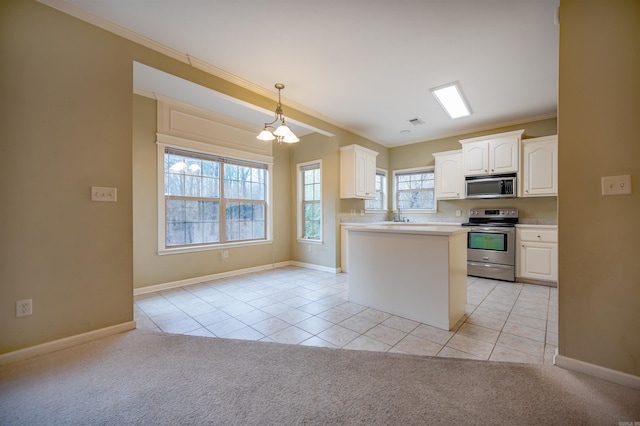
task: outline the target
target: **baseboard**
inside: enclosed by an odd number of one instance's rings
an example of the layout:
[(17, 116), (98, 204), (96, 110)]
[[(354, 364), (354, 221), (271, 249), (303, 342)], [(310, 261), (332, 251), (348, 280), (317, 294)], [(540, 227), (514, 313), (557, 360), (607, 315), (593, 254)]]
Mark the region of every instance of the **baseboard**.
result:
[(110, 336), (135, 329), (136, 325), (135, 321), (129, 321), (127, 322), (104, 328), (80, 334), (57, 340), (26, 348), (4, 354), (0, 354), (0, 366), (53, 352)]
[(334, 268), (328, 267), (307, 263), (295, 261), (290, 261), (289, 263), (290, 265), (302, 267), (315, 270), (332, 273), (338, 273), (342, 270), (339, 268)]
[(539, 280), (527, 278), (520, 277), (516, 277), (516, 283), (521, 283), (538, 285), (551, 287), (556, 288), (557, 288), (557, 282), (553, 281), (549, 281)]
[(565, 369), (582, 373), (631, 388), (640, 389), (640, 377), (629, 374), (582, 361), (560, 355), (559, 355), (557, 349), (554, 358), (554, 365)]
[(143, 287), (134, 289), (134, 296), (186, 286), (214, 280), (229, 277), (289, 266), (296, 266), (333, 273), (339, 273), (341, 268), (333, 268), (312, 264), (294, 261), (281, 262), (225, 272), (203, 276), (196, 277)]
[(143, 287), (137, 288), (134, 289), (134, 296), (149, 293), (171, 289), (191, 285), (223, 278), (262, 271), (282, 267), (289, 266), (292, 264), (289, 260), (284, 262), (281, 262), (254, 267), (236, 270), (209, 275), (196, 277)]

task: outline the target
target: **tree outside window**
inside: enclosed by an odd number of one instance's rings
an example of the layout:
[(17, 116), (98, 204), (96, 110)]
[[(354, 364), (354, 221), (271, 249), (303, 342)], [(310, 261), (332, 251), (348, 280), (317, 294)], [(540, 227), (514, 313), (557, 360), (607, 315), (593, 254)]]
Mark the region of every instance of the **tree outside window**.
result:
[(425, 168), (423, 169), (415, 169), (399, 171), (394, 172), (395, 186), (395, 205), (396, 209), (405, 210), (436, 211), (435, 190), (435, 176), (433, 168)]
[(300, 217), (299, 238), (306, 240), (321, 240), (322, 228), (322, 216), (321, 193), (322, 188), (321, 179), (321, 163), (318, 161), (298, 165), (299, 183)]
[(268, 170), (266, 165), (241, 161), (208, 154), (170, 148), (164, 149), (165, 248), (173, 248), (241, 241), (262, 240), (266, 239), (266, 213)]

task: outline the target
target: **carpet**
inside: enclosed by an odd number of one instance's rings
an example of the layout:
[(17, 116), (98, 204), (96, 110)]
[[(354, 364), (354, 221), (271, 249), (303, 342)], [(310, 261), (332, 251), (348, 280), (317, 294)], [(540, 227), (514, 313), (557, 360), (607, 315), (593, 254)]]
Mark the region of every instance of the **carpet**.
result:
[(114, 424), (169, 425), (229, 424), (234, 425), (334, 424), (435, 425), (617, 425), (621, 422), (640, 421), (640, 391), (550, 366), (414, 356), (410, 355), (335, 349), (157, 333), (143, 330), (136, 330), (0, 367), (0, 425)]

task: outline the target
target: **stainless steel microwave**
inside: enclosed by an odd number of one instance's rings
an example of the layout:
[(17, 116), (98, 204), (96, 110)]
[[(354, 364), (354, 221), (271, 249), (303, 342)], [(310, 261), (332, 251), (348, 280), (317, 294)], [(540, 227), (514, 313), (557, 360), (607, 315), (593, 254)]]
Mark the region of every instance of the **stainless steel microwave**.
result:
[(466, 186), (466, 198), (511, 198), (516, 197), (517, 186), (516, 185), (516, 174), (507, 174), (505, 175), (494, 175), (467, 177), (465, 178)]

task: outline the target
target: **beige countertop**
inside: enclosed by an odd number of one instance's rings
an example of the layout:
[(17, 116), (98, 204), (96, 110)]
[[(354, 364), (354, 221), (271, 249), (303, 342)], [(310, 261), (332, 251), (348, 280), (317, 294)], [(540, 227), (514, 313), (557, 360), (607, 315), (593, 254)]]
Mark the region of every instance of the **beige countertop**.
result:
[(458, 225), (446, 225), (440, 224), (436, 225), (418, 224), (413, 224), (409, 226), (405, 223), (394, 223), (393, 222), (386, 224), (371, 224), (367, 226), (362, 226), (362, 224), (357, 224), (354, 226), (347, 226), (347, 232), (375, 232), (384, 233), (407, 234), (435, 235), (440, 236), (449, 236), (468, 232), (469, 228), (464, 228)]

